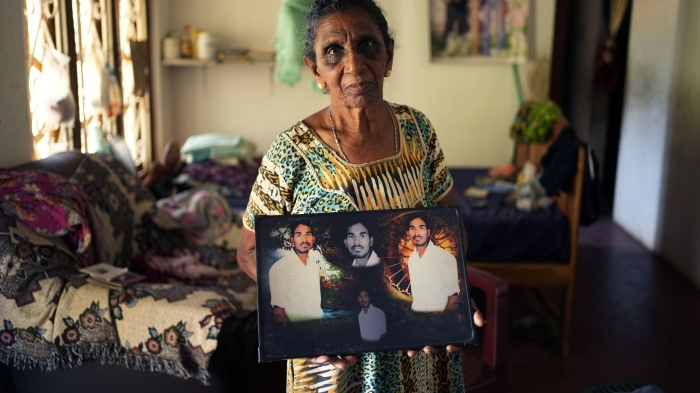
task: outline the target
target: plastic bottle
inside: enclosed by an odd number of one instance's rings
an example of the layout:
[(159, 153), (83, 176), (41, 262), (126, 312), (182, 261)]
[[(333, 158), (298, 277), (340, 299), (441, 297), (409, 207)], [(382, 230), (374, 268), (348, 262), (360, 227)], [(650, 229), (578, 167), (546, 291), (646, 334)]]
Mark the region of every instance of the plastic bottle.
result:
[(182, 29), (182, 32), (180, 40), (180, 58), (192, 58), (193, 54), (193, 47), (191, 39), (190, 30), (190, 26), (187, 24), (185, 24)]
[(206, 31), (199, 31), (197, 42), (195, 46), (196, 48), (197, 58), (205, 60), (210, 60), (216, 58), (216, 40), (214, 36), (210, 33)]

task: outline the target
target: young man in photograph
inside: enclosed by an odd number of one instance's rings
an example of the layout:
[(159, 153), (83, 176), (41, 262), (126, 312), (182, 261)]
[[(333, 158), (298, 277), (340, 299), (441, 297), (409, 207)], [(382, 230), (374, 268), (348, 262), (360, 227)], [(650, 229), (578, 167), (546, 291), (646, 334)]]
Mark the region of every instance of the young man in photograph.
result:
[(408, 260), (408, 266), (411, 283), (410, 287), (413, 300), (411, 310), (418, 312), (432, 312), (453, 311), (457, 309), (459, 291), (458, 271), (456, 258), (449, 252), (436, 245), (430, 240), (431, 232), (427, 215), (417, 212), (408, 216), (406, 222), (407, 235), (415, 247)]
[(371, 304), (371, 298), (368, 292), (364, 289), (359, 291), (358, 298), (358, 302), (362, 308), (358, 315), (358, 319), (360, 330), (360, 334), (363, 341), (372, 342), (382, 341), (386, 336), (387, 332), (386, 325), (386, 317), (384, 312), (380, 309)]
[(371, 267), (379, 265), (381, 260), (374, 250), (372, 249), (374, 242), (374, 237), (367, 225), (360, 222), (354, 222), (347, 226), (344, 243), (350, 253), (354, 258), (352, 265), (352, 267)]
[(293, 225), (290, 240), (293, 246), (293, 252), (289, 253), (274, 263), (269, 271), (271, 303), (274, 309), (274, 315), (276, 320), (284, 324), (291, 322), (319, 319), (324, 315), (321, 306), (321, 295), (319, 269), (319, 261), (321, 254), (313, 250), (314, 244), (316, 239), (311, 225), (308, 221), (302, 220)]

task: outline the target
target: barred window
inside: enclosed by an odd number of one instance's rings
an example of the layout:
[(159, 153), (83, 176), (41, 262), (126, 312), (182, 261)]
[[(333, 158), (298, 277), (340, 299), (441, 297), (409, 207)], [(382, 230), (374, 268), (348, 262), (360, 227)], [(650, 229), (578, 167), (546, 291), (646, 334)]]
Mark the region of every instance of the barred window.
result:
[(128, 147), (133, 161), (138, 167), (151, 160), (150, 70), (146, 0), (25, 0), (29, 75), (30, 105), (35, 158), (44, 158), (56, 152), (77, 149), (85, 152), (106, 151), (121, 139)]

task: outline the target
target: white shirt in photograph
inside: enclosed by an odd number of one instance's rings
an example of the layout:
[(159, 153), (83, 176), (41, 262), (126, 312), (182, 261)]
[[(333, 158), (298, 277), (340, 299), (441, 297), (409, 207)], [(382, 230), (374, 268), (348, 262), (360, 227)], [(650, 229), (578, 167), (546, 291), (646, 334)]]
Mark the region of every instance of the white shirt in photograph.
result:
[(386, 322), (385, 313), (378, 308), (370, 304), (367, 311), (361, 310), (358, 317), (361, 337), (363, 341), (369, 341), (374, 342), (379, 341), (382, 335), (386, 333)]
[(445, 310), (449, 296), (459, 293), (458, 271), (456, 258), (452, 254), (429, 241), (422, 258), (415, 249), (410, 256), (408, 262), (409, 273), (411, 282), (411, 292), (413, 300), (411, 310), (418, 312), (437, 312)]
[(271, 299), (271, 305), (284, 308), (287, 316), (291, 322), (313, 319), (319, 319), (324, 315), (321, 306), (321, 297), (319, 267), (321, 256), (317, 251), (311, 250), (308, 255), (307, 264), (303, 263), (293, 250), (273, 264), (269, 271), (269, 276)]
[(372, 250), (369, 258), (366, 264), (362, 266), (359, 266), (357, 260), (355, 259), (353, 260), (352, 267), (370, 267), (378, 265), (381, 261), (381, 260), (378, 256), (374, 250)]

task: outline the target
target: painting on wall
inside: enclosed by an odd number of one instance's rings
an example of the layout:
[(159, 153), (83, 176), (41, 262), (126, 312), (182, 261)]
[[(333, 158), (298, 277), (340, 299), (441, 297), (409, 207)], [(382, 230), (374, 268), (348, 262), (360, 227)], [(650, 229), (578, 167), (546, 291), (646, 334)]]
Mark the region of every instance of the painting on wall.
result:
[(491, 60), (507, 62), (522, 62), (528, 60), (529, 52), (530, 0), (430, 0), (431, 48), (433, 61), (474, 60)]

